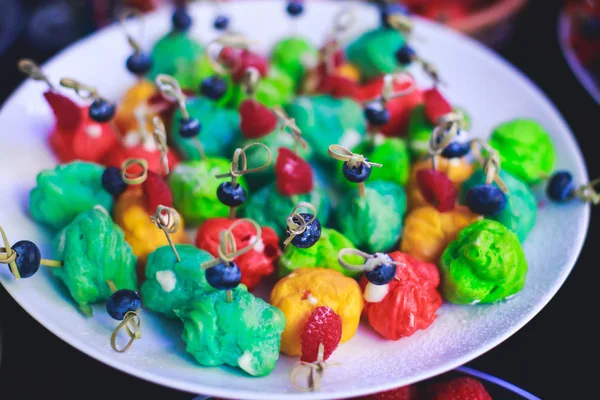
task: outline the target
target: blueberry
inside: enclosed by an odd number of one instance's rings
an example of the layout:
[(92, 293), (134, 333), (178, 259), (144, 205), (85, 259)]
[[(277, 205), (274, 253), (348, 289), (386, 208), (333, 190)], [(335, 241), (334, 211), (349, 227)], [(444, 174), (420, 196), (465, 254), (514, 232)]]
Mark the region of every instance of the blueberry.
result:
[(200, 89), (200, 93), (204, 96), (213, 100), (218, 100), (223, 97), (223, 96), (227, 90), (227, 82), (223, 79), (216, 75), (207, 78), (202, 81)]
[(564, 202), (569, 200), (574, 196), (575, 186), (572, 175), (566, 171), (558, 171), (552, 175), (546, 186), (546, 193), (549, 199), (556, 202)]
[(115, 104), (109, 102), (101, 98), (98, 98), (93, 101), (89, 108), (88, 113), (90, 118), (94, 121), (100, 123), (105, 123), (111, 120), (114, 116), (116, 112), (116, 108)]
[(182, 118), (180, 121), (180, 125), (179, 132), (182, 138), (190, 138), (194, 137), (198, 135), (202, 127), (198, 119), (194, 118), (190, 118), (188, 121)]
[(492, 216), (501, 212), (506, 207), (506, 196), (498, 187), (491, 184), (482, 184), (474, 187), (467, 192), (465, 202), (466, 204), (472, 212), (485, 216)]
[(364, 112), (365, 117), (370, 124), (376, 126), (382, 126), (386, 124), (389, 120), (390, 116), (389, 112), (386, 107), (382, 102), (376, 101), (370, 103), (366, 105)]
[(588, 16), (581, 22), (580, 29), (582, 36), (588, 39), (596, 39), (600, 38), (600, 19), (593, 16)]
[(372, 284), (377, 285), (383, 285), (387, 284), (393, 280), (395, 276), (396, 272), (396, 267), (393, 261), (389, 255), (380, 253), (376, 253), (376, 255), (385, 259), (390, 264), (386, 263), (378, 266), (371, 271), (365, 272), (365, 276)]
[(120, 195), (126, 190), (128, 185), (125, 183), (122, 177), (121, 169), (114, 167), (107, 167), (104, 171), (101, 179), (103, 188), (109, 193), (115, 197)]
[(400, 65), (405, 66), (409, 65), (413, 60), (416, 54), (415, 50), (410, 46), (406, 44), (405, 44), (395, 53), (396, 59)]
[(229, 20), (228, 16), (220, 15), (215, 18), (213, 25), (216, 30), (225, 30), (228, 28), (229, 24)]
[(471, 143), (469, 139), (469, 134), (465, 130), (459, 129), (456, 135), (452, 141), (441, 153), (442, 157), (451, 159), (452, 158), (459, 158), (464, 156), (470, 152), (471, 148)]
[(30, 241), (23, 240), (17, 242), (11, 247), (16, 253), (16, 257), (15, 262), (21, 278), (27, 278), (32, 276), (39, 270), (41, 259), (41, 254), (37, 245)]
[(288, 2), (286, 9), (287, 13), (292, 17), (296, 17), (302, 14), (304, 10), (304, 6), (302, 2), (298, 0), (293, 0)]
[(126, 63), (127, 70), (136, 75), (145, 75), (151, 70), (152, 66), (152, 58), (144, 53), (142, 52), (136, 52), (127, 58)]
[[(291, 242), (293, 245), (299, 248), (308, 248), (314, 245), (318, 241), (321, 236), (322, 231), (320, 222), (316, 217), (311, 223), (307, 223), (313, 218), (313, 215), (305, 213), (298, 214), (307, 222), (306, 230), (301, 234), (294, 237)], [(293, 221), (298, 224), (300, 222), (297, 217), (293, 217)]]
[(388, 21), (388, 18), (394, 15), (401, 14), (405, 16), (409, 14), (408, 8), (406, 6), (397, 4), (398, 5), (384, 5), (380, 7), (380, 21), (381, 25), (387, 28), (392, 28)]
[(371, 174), (372, 168), (368, 167), (363, 163), (361, 163), (357, 166), (353, 167), (349, 167), (347, 162), (344, 162), (342, 169), (342, 171), (347, 180), (351, 182), (358, 183), (366, 181)]
[(206, 280), (213, 288), (221, 290), (231, 290), (237, 287), (241, 279), (241, 271), (237, 264), (232, 261), (229, 265), (222, 263), (219, 264), (206, 270)]
[(116, 320), (123, 320), (126, 314), (129, 312), (138, 310), (142, 306), (140, 297), (138, 293), (132, 290), (126, 289), (122, 289), (113, 293), (108, 299), (106, 303), (106, 308), (109, 315)]
[(241, 205), (245, 202), (246, 198), (246, 194), (244, 188), (238, 184), (235, 186), (230, 182), (225, 182), (220, 184), (217, 190), (217, 196), (220, 202), (227, 206), (232, 207), (236, 207)]
[(177, 7), (172, 16), (172, 22), (173, 30), (180, 32), (185, 32), (190, 28), (192, 23), (192, 19), (185, 7)]

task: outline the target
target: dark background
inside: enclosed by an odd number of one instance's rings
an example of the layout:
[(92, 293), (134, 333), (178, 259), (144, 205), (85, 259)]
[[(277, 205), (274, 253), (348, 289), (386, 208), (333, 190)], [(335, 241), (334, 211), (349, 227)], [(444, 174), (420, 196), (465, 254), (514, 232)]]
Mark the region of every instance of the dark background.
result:
[[(594, 299), (598, 274), (597, 251), (595, 244), (600, 236), (600, 214), (594, 212), (585, 246), (576, 267), (563, 287), (545, 309), (520, 331), (495, 349), (468, 364), (473, 367), (503, 378), (545, 399), (572, 399), (599, 398), (596, 389), (597, 367), (587, 368), (595, 363), (598, 347), (597, 314)], [(4, 289), (0, 287), (0, 322), (3, 333), (3, 346), (0, 370), (0, 398), (30, 399), (50, 397), (63, 399), (97, 397), (117, 399), (126, 398), (162, 398), (190, 400), (191, 396), (154, 385), (119, 372), (92, 359), (53, 336), (20, 308)], [(576, 80), (561, 54), (557, 40), (557, 20), (562, 1), (552, 0), (532, 0), (517, 24), (515, 35), (499, 52), (527, 75), (544, 91), (562, 113), (576, 136), (583, 151), (591, 178), (600, 176), (598, 148), (600, 105), (593, 100)], [(0, 101), (4, 100), (24, 77), (13, 66), (19, 58), (26, 56), (42, 61), (53, 52), (30, 47), (29, 38), (22, 35), (0, 58), (2, 73), (0, 80)], [(66, 40), (76, 33), (57, 27)], [(9, 35), (0, 29), (0, 53), (2, 42)], [(2, 134), (17, 134), (2, 127)], [(0, 6), (13, 2), (9, 0), (0, 0)], [(20, 1), (26, 6), (37, 2), (31, 1)], [(491, 106), (493, 106), (493, 93), (489, 93)], [(5, 7), (1, 13), (5, 16), (9, 13)], [(88, 28), (80, 26), (78, 33)]]

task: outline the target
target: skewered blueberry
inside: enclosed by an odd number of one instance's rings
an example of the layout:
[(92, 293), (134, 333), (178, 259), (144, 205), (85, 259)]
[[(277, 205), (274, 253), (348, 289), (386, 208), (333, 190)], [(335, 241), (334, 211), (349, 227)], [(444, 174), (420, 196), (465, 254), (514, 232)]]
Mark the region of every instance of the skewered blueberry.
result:
[(11, 249), (16, 252), (16, 257), (15, 262), (21, 278), (27, 278), (32, 276), (39, 270), (41, 259), (41, 254), (37, 245), (30, 241), (22, 240), (14, 244)]
[(471, 148), (471, 143), (469, 140), (469, 135), (467, 131), (459, 129), (456, 135), (452, 141), (441, 153), (442, 157), (447, 158), (459, 158), (464, 156), (470, 152)]
[(380, 9), (380, 19), (381, 25), (387, 28), (391, 28), (392, 27), (388, 21), (389, 17), (400, 14), (405, 15), (409, 14), (408, 8), (406, 6), (398, 4), (393, 5), (382, 5)]
[(106, 303), (106, 308), (109, 315), (116, 320), (123, 320), (126, 314), (129, 312), (135, 311), (141, 308), (141, 300), (139, 294), (132, 290), (126, 289), (122, 289), (113, 293), (108, 299)]
[(413, 60), (416, 54), (415, 50), (410, 46), (407, 44), (405, 44), (395, 53), (396, 59), (400, 65), (405, 66), (409, 65)]
[(342, 169), (342, 171), (347, 180), (351, 182), (358, 183), (363, 182), (367, 180), (371, 173), (372, 169), (363, 163), (359, 163), (359, 164), (353, 167), (348, 167), (348, 162), (344, 162)]
[(136, 75), (144, 75), (148, 73), (152, 67), (152, 58), (146, 54), (142, 52), (136, 52), (127, 58), (126, 63), (127, 70)]
[(225, 30), (228, 28), (229, 24), (229, 20), (228, 16), (220, 15), (215, 18), (213, 25), (216, 30)]
[(182, 32), (186, 31), (190, 28), (192, 23), (192, 19), (185, 7), (177, 7), (172, 16), (172, 26), (175, 31)]
[(191, 118), (187, 120), (182, 118), (180, 122), (179, 132), (182, 138), (190, 138), (194, 137), (198, 135), (202, 127), (198, 119), (194, 118)]
[(230, 262), (228, 265), (223, 263), (217, 264), (217, 265), (206, 270), (206, 280), (213, 288), (221, 290), (232, 290), (240, 283), (241, 277), (241, 270), (235, 262)]
[(121, 169), (114, 167), (107, 167), (104, 171), (101, 179), (103, 188), (109, 193), (116, 197), (123, 193), (127, 189), (127, 185), (122, 178)]
[(376, 101), (370, 103), (366, 105), (364, 112), (365, 117), (370, 124), (376, 126), (382, 126), (386, 124), (389, 120), (390, 116), (389, 112), (386, 107), (382, 102)]
[(287, 5), (286, 10), (289, 15), (293, 17), (296, 17), (302, 14), (304, 10), (304, 6), (302, 2), (299, 0), (290, 0)]
[[(313, 221), (309, 223), (309, 222), (313, 217), (313, 215), (305, 213), (299, 213), (307, 224), (305, 231), (301, 234), (294, 237), (291, 242), (293, 245), (299, 248), (308, 248), (314, 245), (318, 241), (321, 236), (322, 231), (320, 221), (315, 217)], [(297, 217), (294, 217), (293, 220), (298, 225), (300, 222)], [(289, 229), (287, 234), (290, 234)]]
[(89, 108), (88, 113), (90, 118), (94, 121), (100, 123), (104, 123), (110, 121), (114, 116), (116, 112), (116, 108), (115, 104), (109, 102), (101, 98), (96, 98), (92, 103)]
[(385, 259), (386, 263), (380, 265), (370, 271), (366, 271), (365, 274), (366, 278), (374, 285), (383, 285), (387, 284), (392, 281), (395, 276), (396, 272), (396, 267), (393, 261), (389, 255), (381, 253), (376, 253), (376, 256)]
[(245, 202), (246, 198), (246, 194), (244, 188), (238, 184), (234, 186), (231, 182), (224, 182), (219, 185), (217, 192), (217, 196), (220, 202), (227, 206), (232, 207), (236, 207), (241, 205)]
[(485, 216), (492, 216), (497, 214), (505, 208), (506, 204), (506, 197), (500, 188), (491, 184), (485, 184), (483, 185), (479, 185), (474, 187), (468, 191), (465, 200), (466, 204), (472, 212)]
[(207, 78), (203, 80), (201, 84), (200, 91), (202, 95), (209, 98), (213, 100), (218, 100), (223, 97), (227, 90), (227, 82), (223, 79), (216, 75)]
[(570, 200), (573, 196), (575, 189), (575, 187), (572, 175), (567, 171), (558, 171), (552, 175), (546, 187), (546, 193), (549, 199), (556, 202), (564, 202)]

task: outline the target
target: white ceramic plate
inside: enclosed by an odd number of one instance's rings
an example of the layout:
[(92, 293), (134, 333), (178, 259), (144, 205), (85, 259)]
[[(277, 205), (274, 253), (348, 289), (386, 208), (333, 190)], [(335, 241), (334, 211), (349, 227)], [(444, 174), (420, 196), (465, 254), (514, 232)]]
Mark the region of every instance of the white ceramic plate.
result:
[[(582, 247), (589, 220), (589, 206), (576, 203), (564, 206), (546, 205), (540, 210), (538, 222), (524, 245), (530, 268), (526, 285), (522, 292), (510, 301), (488, 306), (457, 306), (446, 304), (440, 308), (436, 322), (427, 330), (396, 342), (383, 340), (363, 322), (354, 339), (338, 348), (330, 360), (342, 365), (328, 369), (320, 393), (297, 393), (290, 385), (288, 376), (297, 359), (282, 356), (275, 371), (266, 378), (251, 378), (231, 368), (202, 368), (185, 352), (179, 324), (167, 321), (148, 312), (144, 313), (143, 338), (126, 354), (117, 354), (109, 347), (109, 337), (116, 324), (99, 304), (92, 319), (86, 319), (76, 311), (70, 298), (46, 270), (32, 278), (16, 282), (5, 268), (0, 268), (0, 281), (21, 306), (54, 334), (89, 355), (128, 374), (185, 391), (239, 399), (326, 398), (343, 398), (389, 389), (437, 375), (469, 361), (502, 342), (529, 321), (553, 296), (567, 277)], [(587, 182), (587, 175), (581, 154), (569, 129), (555, 108), (529, 80), (493, 53), (474, 41), (432, 23), (418, 20), (415, 36), (425, 39), (414, 43), (420, 54), (438, 65), (448, 86), (445, 90), (451, 100), (467, 109), (473, 117), (473, 134), (486, 137), (497, 124), (519, 116), (537, 119), (550, 131), (558, 152), (557, 168), (571, 170), (577, 182)], [(35, 184), (35, 176), (41, 169), (53, 167), (56, 163), (45, 139), (53, 123), (52, 114), (42, 97), (43, 84), (29, 81), (20, 87), (5, 104), (0, 116), (0, 126), (4, 151), (0, 163), (3, 178), (0, 220), (12, 240), (29, 239), (39, 244), (44, 254), (50, 256), (50, 237), (28, 217), (28, 192)], [(55, 82), (64, 75), (96, 84), (104, 95), (117, 99), (134, 80), (124, 69), (124, 59), (131, 53), (119, 28), (110, 27), (70, 47), (43, 67)], [(283, 2), (265, 1), (246, 1), (225, 6), (235, 28), (260, 41), (259, 51), (267, 52), (277, 39), (291, 33)], [(343, 2), (310, 2), (296, 29), (317, 43), (321, 42)], [(211, 24), (215, 11), (209, 6), (194, 6), (195, 36), (204, 42), (216, 36)], [(147, 18), (148, 45), (169, 29), (170, 11), (164, 10)], [(376, 25), (378, 18), (373, 7), (355, 4), (358, 23), (350, 37)]]

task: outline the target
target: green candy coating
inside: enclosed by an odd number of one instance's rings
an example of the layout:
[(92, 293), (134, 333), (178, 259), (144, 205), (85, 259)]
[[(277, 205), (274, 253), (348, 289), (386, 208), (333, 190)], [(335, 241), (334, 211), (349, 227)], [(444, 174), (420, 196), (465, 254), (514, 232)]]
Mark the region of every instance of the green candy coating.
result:
[(366, 181), (365, 186), (365, 197), (360, 197), (355, 189), (348, 192), (342, 197), (336, 211), (336, 222), (339, 229), (356, 247), (370, 253), (390, 250), (398, 241), (402, 231), (403, 219), (406, 209), (406, 196), (404, 190), (400, 185), (384, 181)]
[[(301, 268), (323, 268), (332, 269), (342, 273), (346, 276), (353, 277), (359, 276), (361, 272), (353, 271), (343, 268), (338, 261), (338, 253), (341, 249), (354, 247), (350, 240), (340, 233), (335, 230), (327, 228), (322, 228), (321, 238), (311, 247), (307, 248), (298, 248), (291, 244), (287, 246), (279, 260), (279, 276), (282, 277), (287, 275), (296, 269)], [(343, 259), (350, 263), (360, 264), (362, 259), (356, 256), (345, 256)]]
[[(259, 81), (254, 97), (260, 103), (269, 108), (280, 107), (292, 101), (295, 94), (295, 87), (293, 80), (287, 73), (276, 66), (270, 66), (268, 75)], [(237, 85), (232, 96), (232, 107), (237, 109), (243, 100), (247, 99), (248, 95), (244, 91), (241, 85)]]
[(281, 195), (278, 190), (274, 182), (254, 192), (243, 210), (243, 215), (248, 218), (254, 219), (260, 226), (268, 226), (274, 229), (278, 236), (283, 239), (286, 235), (286, 219), (298, 202), (302, 201), (311, 203), (317, 210), (317, 216), (322, 226), (326, 225), (330, 216), (330, 210), (331, 204), (328, 196), (324, 189), (316, 185), (310, 193), (290, 197)]
[(516, 235), (499, 222), (487, 219), (482, 219), (468, 226), (461, 231), (455, 241), (451, 242), (442, 255), (440, 269), (442, 285), (442, 292), (445, 299), (452, 303), (459, 304), (491, 303), (504, 299), (519, 292), (524, 285), (528, 267), (523, 250)]
[[(198, 137), (202, 145), (207, 156), (213, 156), (230, 157), (233, 152), (233, 143), (242, 135), (239, 128), (240, 122), (239, 113), (235, 110), (220, 108), (217, 103), (207, 98), (201, 97), (197, 97), (187, 100), (186, 105), (188, 112), (192, 118), (197, 118), (202, 125), (201, 130)], [(171, 137), (174, 146), (183, 158), (190, 160), (199, 160), (201, 156), (198, 149), (196, 138), (184, 138), (179, 135), (182, 115), (180, 110), (177, 110), (174, 115), (172, 124)]]
[(338, 144), (349, 149), (359, 144), (364, 138), (366, 130), (366, 122), (362, 108), (356, 101), (347, 98), (337, 99), (327, 95), (320, 95), (311, 97), (305, 96), (298, 97), (284, 108), (290, 118), (294, 118), (296, 123), (301, 130), (304, 138), (313, 149), (319, 159), (330, 163), (334, 161), (328, 154), (328, 147), (332, 144)]
[(299, 86), (306, 71), (303, 62), (306, 58), (312, 59), (316, 59), (318, 55), (318, 49), (310, 43), (307, 39), (300, 37), (290, 37), (279, 41), (274, 47), (271, 56), (271, 64), (282, 69), (286, 74), (292, 78), (295, 87)]
[[(230, 167), (231, 161), (223, 158), (209, 158), (202, 160), (181, 162), (172, 170), (168, 180), (173, 196), (173, 205), (183, 217), (188, 225), (198, 225), (208, 218), (227, 217), (229, 212), (229, 207), (221, 203), (217, 197), (217, 190), (220, 184), (227, 181), (223, 179), (216, 179), (215, 175), (227, 173)], [(238, 183), (247, 189), (246, 181), (243, 176), (238, 178)]]
[(264, 376), (273, 371), (279, 358), (281, 334), (285, 327), (285, 316), (281, 311), (249, 293), (243, 285), (233, 290), (233, 301), (228, 303), (225, 291), (217, 291), (197, 298), (182, 309), (175, 311), (185, 326), (181, 337), (186, 343), (186, 349), (202, 366), (218, 366), (224, 364), (240, 368), (251, 376)]
[[(410, 176), (410, 158), (406, 142), (402, 139), (379, 136), (375, 138), (375, 143), (371, 142), (363, 142), (352, 150), (353, 153), (360, 154), (364, 156), (371, 162), (382, 164), (383, 168), (373, 167), (369, 180), (378, 181), (378, 180), (391, 182), (405, 186)], [(344, 178), (341, 164), (337, 170), (337, 180), (342, 183), (347, 188), (356, 185)]]
[(173, 76), (178, 82), (183, 89), (187, 89), (196, 90), (200, 84), (203, 77), (200, 70), (201, 58), (204, 53), (204, 48), (188, 36), (187, 33), (170, 32), (166, 35), (157, 41), (152, 50), (151, 55), (153, 62), (153, 67), (148, 76), (153, 82), (158, 74), (165, 74)]
[(141, 292), (145, 308), (164, 314), (169, 317), (176, 317), (174, 310), (187, 306), (191, 301), (216, 290), (207, 282), (204, 270), (200, 267), (202, 263), (214, 259), (210, 254), (191, 245), (183, 244), (177, 244), (176, 249), (182, 261), (178, 262), (174, 253), (170, 246), (159, 247), (149, 255), (145, 271), (146, 279), (141, 288)]
[[(515, 233), (521, 242), (525, 240), (527, 236), (535, 224), (537, 213), (537, 200), (535, 196), (528, 186), (505, 171), (500, 171), (500, 176), (508, 188), (506, 208), (497, 215), (485, 217), (499, 222)], [(486, 183), (486, 176), (483, 170), (479, 169), (462, 185), (461, 200), (461, 204), (465, 203), (466, 193), (472, 188)], [(497, 186), (496, 182), (492, 183)]]
[(555, 149), (548, 132), (536, 121), (525, 119), (518, 119), (501, 124), (495, 128), (490, 139), (489, 144), (499, 152), (502, 168), (527, 184), (535, 184), (552, 172), (555, 160)]
[(362, 76), (368, 79), (381, 75), (392, 73), (397, 71), (400, 66), (397, 61), (395, 54), (405, 43), (405, 39), (401, 33), (394, 29), (384, 28), (377, 28), (363, 34), (348, 46), (346, 53), (349, 62), (358, 67)]
[(113, 196), (102, 187), (102, 175), (105, 168), (100, 165), (87, 162), (75, 161), (68, 164), (59, 165), (52, 169), (44, 170), (37, 175), (36, 181), (37, 185), (30, 193), (30, 210), (34, 220), (48, 226), (57, 231), (65, 227), (81, 212), (92, 209), (97, 204), (110, 211), (113, 205)]
[(125, 241), (123, 232), (112, 220), (107, 211), (99, 207), (95, 207), (80, 214), (56, 236), (54, 242), (55, 258), (63, 262), (62, 268), (53, 268), (54, 275), (63, 281), (82, 312), (91, 317), (92, 311), (90, 304), (106, 300), (112, 293), (107, 281), (111, 280), (118, 290), (123, 289), (137, 290), (136, 265), (136, 258), (129, 244)]

